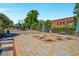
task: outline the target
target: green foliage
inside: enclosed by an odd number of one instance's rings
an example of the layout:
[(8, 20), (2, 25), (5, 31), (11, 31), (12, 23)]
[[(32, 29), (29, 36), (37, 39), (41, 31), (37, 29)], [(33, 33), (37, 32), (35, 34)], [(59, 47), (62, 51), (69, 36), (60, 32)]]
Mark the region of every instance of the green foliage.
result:
[(38, 23), (34, 22), (31, 26), (31, 29), (36, 30), (37, 30), (38, 26)]
[(2, 32), (4, 28), (11, 28), (13, 26), (13, 22), (5, 15), (2, 13), (0, 13), (0, 32)]
[(38, 25), (38, 31), (42, 31), (42, 23), (39, 22)]
[(74, 33), (72, 32), (75, 31), (75, 26), (72, 27), (67, 27), (55, 28), (55, 27), (51, 30), (54, 32), (61, 33), (59, 32), (64, 32), (68, 34)]
[(30, 29), (32, 25), (33, 27), (35, 24), (34, 25), (32, 24), (36, 22), (37, 24), (38, 22), (37, 18), (39, 14), (37, 10), (31, 10), (31, 12), (30, 10), (24, 20), (25, 24), (26, 27), (30, 27)]
[(29, 23), (25, 23), (25, 28), (30, 29), (30, 24)]
[(43, 26), (43, 28), (45, 32), (49, 32), (47, 31), (51, 30), (51, 26), (49, 22), (51, 21), (47, 20), (43, 23), (44, 28)]
[(79, 3), (76, 3), (74, 8), (73, 13), (77, 16), (75, 17), (79, 18)]
[(1, 13), (0, 14), (0, 25), (4, 28), (9, 27), (13, 25), (13, 22), (5, 15)]
[(3, 29), (0, 25), (0, 31), (1, 33)]
[(24, 28), (25, 26), (25, 24), (23, 22), (21, 25), (21, 28)]
[(77, 22), (78, 21), (76, 17), (74, 15), (74, 19), (75, 19), (73, 23), (74, 25), (75, 30), (76, 30)]

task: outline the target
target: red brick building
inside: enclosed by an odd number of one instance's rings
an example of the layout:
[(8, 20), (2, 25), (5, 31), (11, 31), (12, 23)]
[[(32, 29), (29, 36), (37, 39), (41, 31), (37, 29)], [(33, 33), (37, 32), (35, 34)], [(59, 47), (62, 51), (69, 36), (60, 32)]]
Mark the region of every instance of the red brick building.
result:
[(52, 27), (62, 27), (69, 26), (67, 27), (74, 26), (73, 23), (74, 19), (75, 21), (74, 17), (67, 17), (69, 18), (65, 18), (54, 20), (53, 20), (50, 22)]

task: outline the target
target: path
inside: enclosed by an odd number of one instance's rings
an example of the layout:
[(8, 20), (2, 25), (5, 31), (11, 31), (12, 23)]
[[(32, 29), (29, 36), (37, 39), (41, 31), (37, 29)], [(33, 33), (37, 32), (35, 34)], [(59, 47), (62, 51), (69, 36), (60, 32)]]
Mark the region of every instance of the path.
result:
[(14, 40), (7, 40), (5, 41), (0, 41), (1, 45), (2, 43), (1, 47), (3, 50), (1, 54), (1, 56), (13, 56), (13, 43), (12, 45), (13, 41)]
[(13, 56), (13, 39), (15, 38), (13, 38), (15, 35), (15, 33), (9, 33), (11, 34), (7, 34), (6, 37), (0, 38), (0, 46), (1, 44), (0, 48), (4, 51), (1, 52), (1, 56)]
[(52, 33), (53, 34), (49, 33), (44, 33), (36, 31), (27, 31), (25, 32), (20, 32), (21, 34), (15, 37), (14, 40), (15, 49), (16, 55), (21, 56), (70, 56), (75, 55), (73, 56), (77, 55), (75, 56), (79, 55), (79, 37), (78, 37), (67, 35), (54, 34)]

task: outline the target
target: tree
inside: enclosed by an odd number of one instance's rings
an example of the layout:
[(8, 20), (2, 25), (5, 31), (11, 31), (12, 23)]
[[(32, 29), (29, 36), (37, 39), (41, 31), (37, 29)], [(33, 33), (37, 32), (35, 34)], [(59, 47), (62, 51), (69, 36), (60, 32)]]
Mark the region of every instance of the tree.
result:
[(42, 25), (43, 25), (40, 21), (38, 24), (38, 28), (37, 29), (38, 31), (42, 31)]
[(34, 22), (38, 22), (37, 18), (39, 14), (37, 10), (32, 10), (29, 12), (28, 13), (24, 20), (26, 25), (27, 23), (30, 24), (26, 27), (29, 27), (30, 26), (29, 30), (31, 27), (31, 26)]
[(13, 25), (13, 23), (7, 16), (2, 13), (0, 13), (0, 23), (1, 27), (5, 28)]
[(74, 12), (75, 18), (74, 18), (76, 21), (74, 23), (76, 29), (75, 29), (78, 33), (79, 31), (79, 3), (76, 3), (74, 9), (73, 14)]
[(6, 14), (0, 13), (0, 34), (2, 32), (4, 28), (9, 28), (13, 26), (13, 22), (5, 15)]
[(76, 27), (77, 23), (77, 22), (79, 18), (79, 3), (76, 3), (73, 11), (74, 15), (75, 15), (74, 18), (75, 19), (74, 24)]
[(79, 17), (79, 3), (76, 3), (74, 8), (73, 12), (78, 19)]
[(45, 32), (49, 32), (47, 31), (51, 30), (51, 28), (50, 21), (48, 20), (46, 20), (43, 25), (43, 28)]
[(0, 32), (2, 32), (2, 27), (0, 25)]
[(34, 22), (31, 26), (31, 29), (36, 30), (37, 30), (38, 26), (38, 23)]

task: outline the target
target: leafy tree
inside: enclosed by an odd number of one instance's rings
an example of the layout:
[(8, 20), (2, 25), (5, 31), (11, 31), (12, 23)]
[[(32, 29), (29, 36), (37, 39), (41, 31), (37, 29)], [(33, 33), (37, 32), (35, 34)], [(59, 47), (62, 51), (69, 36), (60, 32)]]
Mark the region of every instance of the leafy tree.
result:
[(79, 21), (79, 3), (76, 3), (74, 8), (73, 12), (75, 16), (74, 19), (75, 19), (74, 24), (75, 28), (74, 26), (75, 30), (76, 30), (78, 19)]
[(73, 12), (78, 19), (79, 17), (79, 3), (76, 3), (74, 8)]
[(2, 27), (0, 25), (0, 32), (2, 32)]
[(44, 22), (43, 27), (44, 31), (49, 32), (47, 31), (51, 30), (51, 28), (50, 21), (48, 20)]
[(3, 28), (8, 27), (13, 25), (13, 23), (7, 16), (2, 13), (0, 13), (0, 24)]
[(31, 27), (31, 26), (34, 22), (38, 22), (37, 18), (39, 14), (37, 10), (32, 10), (29, 12), (28, 13), (25, 19), (24, 20), (26, 25), (27, 23), (30, 24), (26, 27), (30, 27), (29, 30)]
[(36, 30), (37, 30), (38, 26), (38, 23), (34, 22), (31, 26), (31, 29)]
[(36, 30), (41, 31), (42, 31), (42, 25), (43, 25), (40, 21), (38, 24), (38, 29)]

